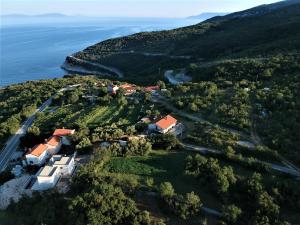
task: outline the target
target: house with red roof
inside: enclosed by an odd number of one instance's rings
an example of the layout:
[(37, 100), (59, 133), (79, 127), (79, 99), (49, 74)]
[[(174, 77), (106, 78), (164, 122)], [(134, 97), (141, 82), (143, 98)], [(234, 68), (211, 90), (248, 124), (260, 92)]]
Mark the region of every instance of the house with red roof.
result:
[(70, 145), (70, 141), (69, 141), (68, 137), (74, 134), (76, 130), (66, 129), (62, 128), (64, 129), (56, 129), (51, 137), (48, 138), (44, 143), (36, 145), (31, 149), (28, 152), (25, 156), (25, 160), (23, 161), (24, 165), (41, 165), (45, 163), (47, 159), (56, 154), (59, 152), (63, 144), (66, 145)]
[(48, 146), (45, 144), (39, 144), (37, 145), (36, 145), (31, 149), (29, 151), (25, 156), (27, 165), (40, 165), (44, 164), (47, 159), (49, 158), (50, 154), (47, 150), (48, 150)]
[(147, 88), (146, 86), (144, 90), (147, 92), (149, 92), (153, 93), (159, 90), (159, 86), (148, 86)]
[(127, 84), (123, 84), (119, 86), (119, 88), (125, 90), (125, 95), (131, 95), (135, 93), (136, 93), (137, 89), (138, 88), (134, 85), (130, 84), (125, 83)]
[(71, 136), (75, 133), (75, 129), (67, 129), (64, 128), (60, 129), (56, 129), (53, 134), (53, 136), (57, 136), (60, 137), (63, 145), (69, 145), (71, 144), (69, 138)]
[(177, 125), (177, 120), (173, 117), (170, 115), (168, 115), (160, 119), (154, 123), (150, 124), (149, 127), (150, 130), (153, 130), (158, 132), (164, 134), (168, 132)]

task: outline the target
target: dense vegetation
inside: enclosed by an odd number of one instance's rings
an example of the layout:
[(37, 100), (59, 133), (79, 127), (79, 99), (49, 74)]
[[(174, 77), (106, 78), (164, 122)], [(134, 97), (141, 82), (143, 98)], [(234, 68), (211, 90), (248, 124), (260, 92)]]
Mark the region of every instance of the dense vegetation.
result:
[[(190, 65), (190, 74), (200, 83), (189, 83), (175, 86), (174, 88), (169, 89), (172, 103), (179, 109), (188, 111), (192, 113), (199, 113), (211, 122), (243, 131), (247, 133), (257, 133), (262, 139), (263, 143), (299, 164), (299, 133), (300, 125), (299, 121), (300, 109), (299, 97), (300, 93), (300, 57), (296, 55), (289, 55), (285, 56), (279, 55), (264, 60), (258, 59), (251, 59), (229, 60), (205, 68), (194, 65)], [(233, 139), (227, 137), (226, 140)]]
[[(223, 210), (224, 216), (224, 220), (221, 224), (263, 224), (290, 224), (282, 220), (283, 215), (280, 208), (283, 207), (294, 211), (299, 209), (299, 196), (291, 195), (292, 196), (285, 195), (285, 191), (281, 193), (281, 192), (278, 188), (285, 183), (281, 181), (270, 189), (267, 188), (263, 182), (261, 174), (257, 173), (254, 173), (248, 177), (244, 177), (236, 176), (232, 167), (224, 167), (220, 166), (219, 161), (213, 158), (207, 158), (197, 155), (194, 158), (190, 156), (186, 158), (186, 172), (199, 180), (199, 185), (211, 185), (215, 188), (214, 190), (218, 195), (220, 199), (224, 202)], [(291, 199), (295, 204), (288, 203)], [(296, 182), (293, 184), (296, 189), (297, 184)], [(281, 201), (284, 194), (284, 203)]]
[(85, 82), (92, 82), (96, 80), (96, 78), (90, 77), (81, 77), (79, 76), (77, 77), (58, 79), (39, 81), (29, 81), (25, 83), (12, 85), (0, 89), (0, 146), (3, 146), (7, 137), (14, 133), (19, 128), (21, 123), (27, 118), (45, 101), (52, 95), (56, 93), (60, 89), (70, 84), (73, 84)]

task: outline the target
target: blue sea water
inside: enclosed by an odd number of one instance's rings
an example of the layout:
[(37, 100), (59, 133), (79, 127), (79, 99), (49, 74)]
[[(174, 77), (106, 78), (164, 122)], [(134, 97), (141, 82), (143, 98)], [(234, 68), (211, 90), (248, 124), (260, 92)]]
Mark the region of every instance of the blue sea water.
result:
[(200, 21), (184, 19), (138, 19), (110, 18), (14, 18), (6, 18), (2, 20), (0, 31), (0, 42), (1, 52), (0, 65), (1, 69), (0, 78), (0, 86), (5, 86), (10, 84), (33, 80), (61, 77), (67, 73), (59, 67), (64, 61), (66, 56), (83, 49), (91, 45), (110, 38), (118, 37), (144, 31), (151, 31), (169, 29), (180, 27), (193, 24)]

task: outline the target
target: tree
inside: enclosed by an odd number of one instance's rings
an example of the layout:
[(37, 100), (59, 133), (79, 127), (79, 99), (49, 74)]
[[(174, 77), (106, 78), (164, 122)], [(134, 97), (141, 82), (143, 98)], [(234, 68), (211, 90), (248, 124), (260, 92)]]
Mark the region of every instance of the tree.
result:
[(126, 134), (128, 135), (132, 135), (136, 133), (136, 131), (135, 126), (128, 126), (126, 129)]
[(153, 148), (158, 149), (163, 149), (170, 150), (176, 146), (177, 146), (178, 142), (176, 136), (174, 134), (170, 134), (168, 133), (166, 134), (159, 134), (151, 136), (151, 140), (153, 147)]
[(28, 128), (28, 133), (33, 135), (34, 136), (39, 136), (41, 132), (40, 131), (39, 127), (34, 126), (30, 126), (32, 127)]
[(183, 214), (185, 215), (184, 217), (186, 218), (199, 214), (200, 211), (202, 206), (202, 201), (201, 203), (200, 197), (193, 192), (189, 192), (191, 193), (187, 193), (185, 199), (185, 204), (182, 206), (184, 207)]
[(78, 195), (72, 199), (68, 209), (72, 212), (72, 216), (77, 219), (76, 224), (86, 224), (97, 225), (104, 224), (108, 225), (129, 224), (141, 224), (150, 225), (152, 222), (147, 212), (142, 212), (138, 210), (136, 206), (134, 201), (127, 197), (126, 197), (121, 188), (105, 183), (102, 183), (92, 188), (90, 191)]
[(197, 112), (198, 110), (198, 106), (194, 103), (193, 102), (189, 104), (189, 109), (194, 112)]
[(154, 179), (150, 177), (151, 178), (146, 178), (146, 181), (145, 182), (147, 187), (149, 188), (153, 188), (154, 184)]
[(147, 102), (151, 100), (152, 94), (149, 92), (145, 92), (144, 95), (144, 101)]
[(88, 152), (92, 150), (92, 144), (88, 137), (84, 137), (79, 143), (79, 144), (76, 145), (76, 150), (81, 154), (87, 153)]
[(236, 206), (234, 205), (229, 205), (225, 207), (223, 207), (222, 212), (227, 223), (228, 222), (230, 224), (236, 224), (236, 221), (237, 223), (239, 217), (241, 216), (242, 212), (242, 210)]
[(164, 82), (160, 80), (157, 82), (157, 87), (158, 85), (160, 89), (165, 89), (166, 87), (166, 86), (165, 82)]
[(226, 155), (230, 157), (231, 156), (235, 154), (235, 153), (234, 149), (230, 146), (229, 145), (226, 149)]
[(161, 195), (163, 198), (167, 198), (171, 197), (175, 195), (175, 191), (171, 183), (169, 182), (165, 182), (161, 183), (159, 187), (159, 191)]

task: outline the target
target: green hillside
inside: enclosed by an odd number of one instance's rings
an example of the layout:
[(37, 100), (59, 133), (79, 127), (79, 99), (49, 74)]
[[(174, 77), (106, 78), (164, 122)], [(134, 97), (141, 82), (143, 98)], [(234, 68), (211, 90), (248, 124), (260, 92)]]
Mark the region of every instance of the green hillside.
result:
[[(149, 82), (153, 82), (163, 75), (158, 72), (168, 69), (173, 69), (185, 67), (193, 62), (214, 61), (215, 59), (266, 56), (279, 53), (296, 52), (300, 49), (300, 1), (286, 1), (295, 3), (291, 5), (279, 3), (271, 5), (258, 7), (241, 12), (232, 14), (222, 17), (216, 17), (196, 25), (167, 31), (157, 32), (149, 32), (141, 33), (125, 37), (108, 40), (97, 44), (75, 54), (76, 58), (82, 59), (117, 68), (124, 73), (126, 79), (141, 82), (145, 75), (149, 77)], [(68, 63), (79, 64), (71, 58), (67, 58)], [(88, 69), (90, 65), (81, 64)]]

